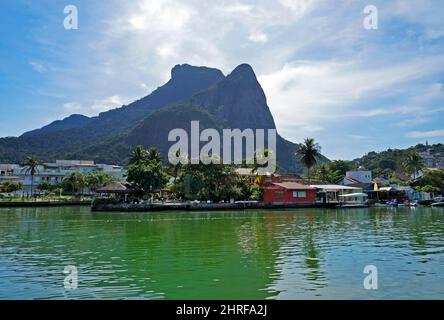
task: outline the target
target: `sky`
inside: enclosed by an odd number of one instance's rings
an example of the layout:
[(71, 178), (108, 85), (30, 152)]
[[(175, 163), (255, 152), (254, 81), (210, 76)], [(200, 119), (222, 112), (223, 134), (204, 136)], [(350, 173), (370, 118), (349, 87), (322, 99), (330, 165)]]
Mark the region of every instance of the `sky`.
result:
[[(403, 148), (420, 143), (444, 143), (444, 7), (441, 0), (371, 0), (345, 0), (337, 1), (315, 0), (232, 1), (162, 0), (107, 1), (0, 0), (0, 137), (15, 136), (73, 114), (95, 115), (141, 98), (166, 82), (174, 65), (184, 63), (218, 68), (228, 75), (238, 64), (247, 63), (252, 66), (264, 90), (279, 133), (289, 141), (300, 142), (307, 137), (313, 137), (321, 145), (323, 154), (332, 159), (352, 159), (373, 151), (380, 151), (390, 148)], [(64, 7), (73, 4), (78, 10), (78, 30), (66, 30)], [(370, 4), (378, 10), (377, 29), (364, 28), (364, 21), (369, 14), (363, 11)]]

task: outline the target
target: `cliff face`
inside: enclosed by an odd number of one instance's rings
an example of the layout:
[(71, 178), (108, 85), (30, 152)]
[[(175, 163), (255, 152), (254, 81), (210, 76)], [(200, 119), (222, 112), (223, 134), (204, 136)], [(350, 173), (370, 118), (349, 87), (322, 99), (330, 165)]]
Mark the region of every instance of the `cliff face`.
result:
[(200, 105), (216, 116), (225, 120), (229, 124), (231, 128), (237, 128), (241, 129), (250, 128), (275, 129), (275, 123), (267, 104), (264, 92), (258, 81), (252, 67), (246, 64), (242, 64), (236, 68), (223, 80), (216, 83), (204, 92), (197, 94), (191, 99), (191, 103)]

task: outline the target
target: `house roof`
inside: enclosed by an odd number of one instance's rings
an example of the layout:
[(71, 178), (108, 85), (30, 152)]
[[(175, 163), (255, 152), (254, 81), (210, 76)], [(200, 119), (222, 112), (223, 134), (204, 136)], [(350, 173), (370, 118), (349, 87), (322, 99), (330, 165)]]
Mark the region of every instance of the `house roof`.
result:
[[(245, 176), (253, 176), (251, 175), (259, 176), (259, 174), (258, 170), (254, 171), (254, 173), (252, 168), (238, 168), (235, 170), (237, 174)], [(261, 176), (269, 176), (274, 175), (270, 172), (264, 172), (266, 173)]]
[(251, 168), (238, 168), (234, 171), (240, 175), (249, 175), (247, 176), (254, 174), (252, 173), (253, 169)]
[(362, 182), (358, 180), (348, 176), (346, 176), (342, 179), (347, 180), (348, 180), (353, 183), (362, 183)]
[(309, 185), (314, 188), (322, 189), (325, 191), (329, 191), (333, 192), (343, 190), (361, 190), (362, 188), (347, 186), (330, 184), (327, 184), (323, 185)]
[(130, 186), (127, 184), (119, 182), (115, 182), (113, 183), (103, 187), (96, 190), (97, 193), (133, 193), (134, 191), (134, 189)]
[(281, 183), (272, 183), (272, 185), (283, 188), (289, 190), (315, 190), (311, 186), (305, 185), (295, 182), (283, 182)]

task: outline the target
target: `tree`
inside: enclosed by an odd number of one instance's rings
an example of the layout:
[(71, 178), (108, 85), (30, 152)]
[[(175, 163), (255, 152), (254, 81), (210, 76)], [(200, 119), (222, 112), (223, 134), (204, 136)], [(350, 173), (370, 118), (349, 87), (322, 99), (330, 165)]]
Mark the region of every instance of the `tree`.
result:
[(52, 182), (46, 181), (42, 181), (38, 186), (38, 188), (39, 190), (44, 192), (49, 191), (51, 191), (53, 187), (54, 186), (50, 183)]
[(201, 162), (198, 164), (192, 164), (190, 163), (183, 166), (179, 175), (173, 186), (172, 191), (188, 200), (193, 200), (197, 199), (206, 200), (208, 199), (217, 202), (224, 200), (241, 197), (243, 189), (247, 188), (243, 184), (242, 178), (236, 173), (234, 166), (215, 163), (205, 164)]
[[(175, 178), (177, 178), (177, 177), (179, 173), (182, 168), (182, 162), (180, 161), (175, 164), (169, 163), (167, 168), (168, 174), (169, 174)], [(181, 154), (180, 150), (177, 150), (175, 154), (177, 158), (186, 157), (186, 156)]]
[[(147, 153), (147, 157), (149, 161), (161, 162), (162, 160), (160, 152), (158, 151), (156, 147), (151, 147), (145, 152)], [(180, 151), (179, 149), (178, 151)]]
[(0, 192), (11, 193), (13, 193), (17, 191), (22, 190), (23, 186), (21, 183), (19, 183), (11, 181), (7, 181), (0, 185)]
[(417, 173), (422, 170), (425, 166), (423, 160), (415, 150), (411, 150), (413, 151), (409, 152), (405, 159), (402, 163), (402, 165), (404, 169), (407, 174), (413, 174), (414, 178), (418, 177), (417, 176)]
[(426, 185), (426, 186), (420, 187), (416, 190), (423, 192), (430, 193), (440, 192), (440, 188), (430, 185)]
[(411, 182), (411, 185), (416, 188), (427, 187), (431, 187), (435, 188), (439, 193), (439, 189), (443, 194), (444, 190), (444, 170), (424, 170), (424, 173), (422, 177)]
[(115, 181), (115, 178), (111, 174), (102, 172), (91, 172), (85, 176), (85, 184), (91, 191), (95, 191), (100, 188), (110, 184)]
[(127, 181), (131, 183), (140, 193), (150, 193), (154, 190), (164, 187), (168, 181), (168, 176), (162, 162), (160, 154), (156, 148), (151, 148), (147, 151), (140, 146), (137, 146), (130, 160), (127, 173)]
[(137, 145), (135, 149), (132, 153), (129, 159), (129, 165), (142, 163), (143, 162), (147, 160), (148, 155), (146, 150), (144, 150), (142, 145)]
[(38, 174), (38, 167), (42, 165), (43, 165), (43, 161), (39, 160), (32, 156), (33, 157), (27, 157), (23, 164), (22, 164), (25, 175), (30, 173), (31, 177), (31, 196), (33, 195), (34, 177), (37, 172)]
[(68, 190), (70, 190), (73, 196), (76, 192), (81, 193), (81, 190), (84, 188), (85, 184), (85, 178), (84, 174), (77, 172), (73, 172), (64, 177), (63, 181), (62, 182), (63, 189)]
[(310, 169), (317, 164), (317, 157), (321, 156), (320, 151), (321, 153), (321, 149), (318, 143), (316, 143), (314, 139), (310, 138), (305, 138), (304, 143), (300, 145), (298, 150), (297, 151), (296, 155), (300, 157), (301, 162), (307, 167), (307, 174), (309, 182), (310, 184)]

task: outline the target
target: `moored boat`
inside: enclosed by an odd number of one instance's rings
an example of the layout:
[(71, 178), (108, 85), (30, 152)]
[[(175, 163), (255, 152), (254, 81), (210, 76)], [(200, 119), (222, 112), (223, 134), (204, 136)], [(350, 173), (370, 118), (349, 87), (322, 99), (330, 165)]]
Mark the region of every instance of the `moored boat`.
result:
[(444, 207), (444, 197), (437, 197), (433, 199), (433, 203), (430, 205), (433, 207)]

